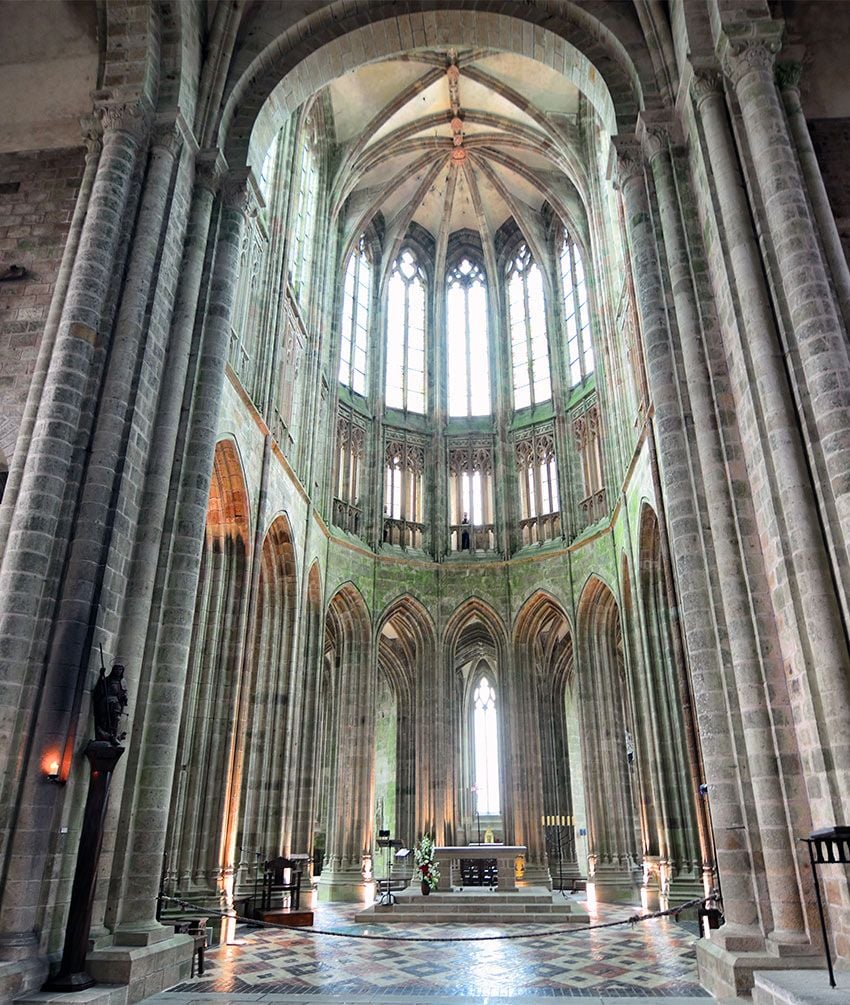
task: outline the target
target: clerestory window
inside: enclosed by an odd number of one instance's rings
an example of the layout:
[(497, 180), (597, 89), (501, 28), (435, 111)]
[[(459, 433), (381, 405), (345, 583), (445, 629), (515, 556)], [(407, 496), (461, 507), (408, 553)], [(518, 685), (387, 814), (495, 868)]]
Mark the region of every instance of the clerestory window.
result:
[(486, 284), (483, 269), (465, 257), (449, 271), (447, 278), (447, 352), (449, 404), (449, 415), (454, 416), (478, 416), (491, 414), (488, 317)]
[(268, 206), (274, 170), (275, 170), (280, 133), (278, 132), (274, 137), (263, 159), (259, 180), (259, 187)]
[(560, 254), (560, 269), (563, 297), (563, 316), (571, 387), (575, 387), (594, 371), (594, 357), (591, 338), (587, 284), (581, 252), (578, 246), (569, 235), (565, 234)]
[(508, 268), (507, 280), (514, 404), (516, 410), (550, 400), (552, 396), (547, 328), (542, 273), (532, 257), (527, 245), (522, 243)]
[(404, 249), (396, 261), (389, 282), (386, 339), (386, 406), (422, 414), (425, 410), (425, 278), (414, 253), (409, 249)]
[(343, 293), (339, 382), (361, 395), (366, 395), (366, 371), (367, 349), (371, 300), (371, 265), (366, 240), (362, 238), (350, 256), (346, 269)]
[(317, 208), (319, 176), (316, 156), (309, 136), (305, 133), (302, 138), (299, 153), (299, 164), (296, 176), (297, 189), (294, 219), (292, 223), (292, 242), (289, 253), (289, 275), (297, 296), (304, 306), (306, 285), (311, 275), (313, 261), (315, 226)]

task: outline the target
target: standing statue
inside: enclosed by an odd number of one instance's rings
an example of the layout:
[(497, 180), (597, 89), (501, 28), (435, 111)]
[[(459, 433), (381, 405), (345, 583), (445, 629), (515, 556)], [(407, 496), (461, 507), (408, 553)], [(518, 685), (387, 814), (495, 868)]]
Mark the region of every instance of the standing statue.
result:
[(124, 680), (125, 669), (123, 665), (115, 663), (107, 676), (105, 667), (101, 666), (99, 678), (93, 690), (93, 711), (95, 722), (95, 738), (99, 741), (108, 741), (114, 746), (119, 746), (127, 733), (118, 733), (120, 719), (128, 703), (127, 689)]

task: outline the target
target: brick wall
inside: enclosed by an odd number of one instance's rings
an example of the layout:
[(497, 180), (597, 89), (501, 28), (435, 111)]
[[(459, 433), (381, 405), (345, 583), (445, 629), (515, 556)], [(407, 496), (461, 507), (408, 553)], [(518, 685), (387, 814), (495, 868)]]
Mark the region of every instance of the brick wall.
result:
[(850, 147), (850, 118), (810, 119), (808, 124), (815, 152), (822, 171), (825, 185), (847, 258), (850, 260), (850, 164), (846, 155)]
[(24, 267), (28, 271), (24, 279), (0, 282), (0, 468), (11, 459), (66, 238), (85, 161), (84, 150), (80, 149), (21, 154), (0, 154), (0, 275), (12, 264)]

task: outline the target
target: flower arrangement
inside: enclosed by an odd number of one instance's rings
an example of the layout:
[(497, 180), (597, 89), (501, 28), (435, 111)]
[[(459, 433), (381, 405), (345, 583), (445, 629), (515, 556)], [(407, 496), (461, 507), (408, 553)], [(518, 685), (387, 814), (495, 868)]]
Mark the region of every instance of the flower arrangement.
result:
[(440, 875), (434, 856), (435, 845), (433, 839), (427, 835), (423, 835), (414, 850), (414, 859), (423, 887), (423, 893), (426, 885), (429, 891), (437, 888)]

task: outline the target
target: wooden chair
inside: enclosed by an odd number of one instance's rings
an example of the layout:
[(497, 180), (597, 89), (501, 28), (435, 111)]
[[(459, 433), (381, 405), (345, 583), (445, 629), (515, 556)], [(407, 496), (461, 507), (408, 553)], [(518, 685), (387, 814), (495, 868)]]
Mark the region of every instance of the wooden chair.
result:
[(279, 894), (282, 900), (284, 896), (289, 895), (289, 907), (294, 911), (299, 910), (301, 889), (303, 858), (295, 859), (281, 856), (266, 862), (264, 868), (262, 904), (262, 911), (272, 911), (274, 902)]

